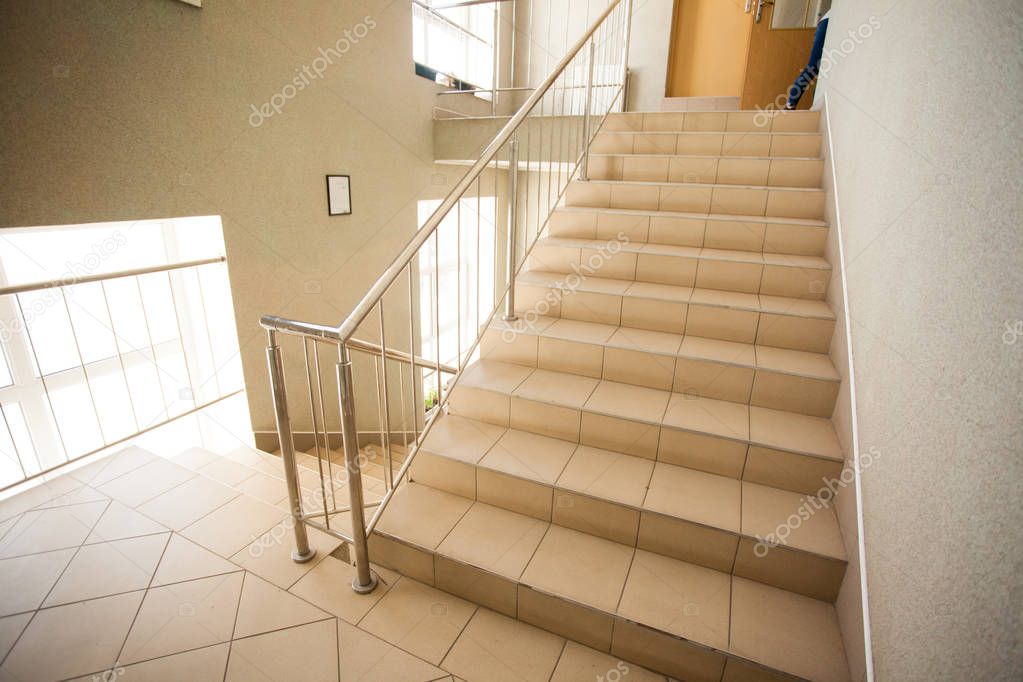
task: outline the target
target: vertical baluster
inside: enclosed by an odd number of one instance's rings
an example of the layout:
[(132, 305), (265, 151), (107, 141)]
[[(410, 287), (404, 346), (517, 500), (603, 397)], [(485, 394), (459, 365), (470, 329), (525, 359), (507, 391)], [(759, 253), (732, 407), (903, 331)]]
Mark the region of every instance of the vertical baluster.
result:
[(632, 0), (624, 0), (625, 9), (624, 50), (623, 49), (622, 84), (623, 91), (622, 98), (622, 111), (626, 111), (628, 107), (629, 82), (628, 75), (628, 63), (630, 48), (632, 20)]
[(441, 370), (440, 325), (439, 321), (440, 311), (440, 300), (439, 287), (440, 281), (439, 234), (440, 226), (438, 226), (434, 233), (434, 260), (435, 264), (434, 271), (434, 332), (435, 340), (437, 399), (436, 405), (439, 405), (442, 397), (442, 385)]
[(387, 348), (385, 332), (384, 311), (384, 296), (378, 303), (380, 345), (382, 353), (381, 358), (381, 373), (383, 388), (383, 431), (382, 440), (385, 456), (385, 483), (387, 490), (393, 486), (392, 476), (393, 472), (390, 435), (387, 360)]
[(513, 321), (517, 319), (515, 312), (515, 286), (516, 252), (518, 213), (518, 143), (516, 139), (509, 140), (508, 198), (508, 228), (507, 263), (508, 291), (505, 298), (505, 309), (503, 317), (504, 321)]
[(593, 85), (595, 50), (595, 36), (590, 39), (587, 50), (587, 74), (583, 114), (583, 148), (580, 172), (580, 179), (585, 180), (589, 179), (588, 163), (589, 159), (589, 145), (591, 134), (590, 114), (593, 96)]
[(370, 572), (365, 522), (360, 458), (355, 412), (355, 397), (351, 358), (347, 347), (342, 342), (338, 347), (338, 361), (336, 368), (339, 404), (342, 422), (342, 435), (346, 469), (348, 473), (348, 484), (353, 546), (355, 557), (356, 574), (352, 582), (352, 587), (355, 592), (362, 594), (370, 592), (376, 587), (377, 577)]
[(335, 480), (333, 476), (332, 466), (332, 462), (330, 454), (330, 439), (325, 412), (322, 385), (322, 381), (321, 368), (318, 351), (319, 343), (314, 338), (313, 343), (313, 357), (320, 414), (320, 421), (323, 430), (324, 446), (327, 456), (327, 466), (328, 476), (331, 482), (330, 486), (331, 500), (334, 509), (337, 510), (336, 496), (334, 488)]
[(417, 399), (417, 388), (416, 335), (415, 319), (418, 309), (415, 303), (414, 291), (413, 258), (407, 266), (408, 276), (408, 296), (411, 376), (411, 412), (413, 428), (417, 441), (418, 439), (419, 427)]
[(272, 395), (275, 411), (275, 417), (284, 467), (286, 484), (288, 491), (289, 505), (296, 545), (291, 558), (298, 563), (308, 562), (315, 554), (315, 549), (309, 546), (307, 531), (303, 518), (302, 503), (299, 486), (293, 439), (287, 401), (283, 363), (275, 332), (267, 330), (268, 339), (267, 356)]
[[(312, 422), (314, 446), (316, 454), (320, 484), (321, 500), (325, 523), (328, 528), (330, 527), (330, 520), (327, 507), (326, 487), (324, 481), (323, 461), (319, 441), (319, 431), (310, 365), (309, 343), (310, 339), (302, 336), (304, 365), (307, 383), (310, 413)], [(326, 428), (324, 423), (324, 433), (326, 433)]]

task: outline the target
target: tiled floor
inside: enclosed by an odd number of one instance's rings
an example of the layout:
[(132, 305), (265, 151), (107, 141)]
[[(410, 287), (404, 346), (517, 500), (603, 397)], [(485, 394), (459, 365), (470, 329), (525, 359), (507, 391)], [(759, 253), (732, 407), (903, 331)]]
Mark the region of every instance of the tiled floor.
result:
[[(291, 562), (289, 521), (281, 505), (284, 484), (252, 452), (236, 451), (224, 459), (194, 448), (167, 460), (132, 447), (0, 503), (0, 682), (77, 679), (174, 680), (419, 680), (587, 681), (608, 678), (664, 681), (663, 677), (380, 568), (381, 586), (363, 597), (350, 590), (351, 567), (330, 555), (339, 542), (314, 531), (311, 538), (318, 551), (315, 561), (302, 565)], [(471, 529), (466, 528), (466, 551), (472, 551)]]

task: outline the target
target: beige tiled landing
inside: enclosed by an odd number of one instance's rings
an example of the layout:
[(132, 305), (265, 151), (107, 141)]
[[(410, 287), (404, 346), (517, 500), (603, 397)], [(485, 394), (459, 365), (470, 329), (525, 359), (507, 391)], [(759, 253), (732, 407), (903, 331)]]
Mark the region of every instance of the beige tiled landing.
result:
[(150, 518), (113, 500), (103, 513), (86, 540), (88, 544), (166, 532), (168, 528), (154, 521)]
[(232, 638), (234, 622), (244, 574), (240, 572), (207, 578), (150, 589), (147, 593), (121, 653), (120, 662), (126, 664), (228, 641)]
[(829, 604), (736, 577), (733, 581), (732, 594), (731, 650), (740, 656), (805, 678), (825, 682), (847, 682), (848, 678), (843, 646), (834, 607)]
[(324, 620), (333, 621), (333, 616), (293, 594), (283, 590), (252, 574), (245, 574), (234, 626), (234, 638), (240, 638)]
[(550, 679), (565, 645), (565, 640), (555, 635), (485, 609), (479, 609), (467, 625), (464, 631), (444, 659), (442, 664), (443, 668), (466, 680), (492, 680), (496, 682), (545, 682)]
[(222, 556), (230, 556), (248, 545), (252, 540), (268, 530), (281, 521), (287, 515), (282, 510), (246, 496), (239, 496), (201, 518), (181, 531), (184, 536)]
[(110, 503), (106, 501), (98, 501), (83, 504), (25, 512), (0, 540), (0, 559), (76, 546), (84, 542), (99, 519)]
[(337, 681), (339, 673), (336, 620), (327, 620), (232, 641), (225, 682), (246, 682), (252, 680), (288, 680), (316, 682)]
[(169, 539), (169, 534), (139, 537), (86, 546), (79, 550), (47, 597), (43, 605), (45, 607), (144, 589), (148, 586)]
[(70, 474), (75, 478), (95, 488), (100, 486), (124, 474), (155, 460), (157, 456), (138, 447), (130, 447), (75, 470)]
[(138, 591), (41, 610), (35, 616), (4, 661), (0, 673), (6, 678), (16, 680), (56, 680), (109, 670), (115, 665), (119, 652), (145, 593)]
[(351, 588), (352, 581), (356, 574), (354, 567), (343, 561), (331, 556), (325, 556), (315, 567), (290, 588), (290, 592), (352, 624), (358, 623), (389, 590), (401, 578), (398, 574), (379, 566), (371, 566), (378, 579), (378, 586), (373, 592), (363, 595), (355, 593)]
[(76, 549), (72, 548), (0, 560), (0, 583), (4, 586), (0, 596), (0, 617), (37, 609), (40, 605), (75, 554)]
[(306, 563), (295, 563), (291, 557), (293, 546), (293, 530), (290, 519), (276, 525), (230, 557), (232, 562), (282, 588), (289, 588), (310, 571), (317, 563), (340, 546), (341, 541), (314, 529), (308, 531), (310, 546), (317, 550), (317, 557)]
[(391, 682), (398, 680), (413, 682), (427, 682), (444, 679), (445, 672), (434, 666), (364, 631), (342, 621), (338, 621), (338, 637), (340, 653), (341, 682)]
[(98, 487), (104, 494), (130, 507), (134, 507), (167, 491), (195, 476), (195, 472), (164, 459), (158, 458), (142, 466)]
[(197, 476), (149, 500), (139, 507), (140, 512), (174, 530), (181, 530), (238, 496), (238, 491), (204, 476)]
[[(187, 680), (191, 682), (216, 682), (223, 679), (230, 645), (225, 643), (180, 653), (126, 666), (117, 666), (116, 670), (117, 678), (127, 681)], [(78, 679), (74, 682), (94, 682), (102, 676), (89, 675)]]
[(153, 587), (233, 572), (239, 569), (236, 565), (175, 533), (171, 535), (152, 580)]
[(476, 610), (476, 606), (466, 601), (409, 579), (402, 579), (380, 600), (360, 622), (359, 627), (433, 664), (439, 664)]

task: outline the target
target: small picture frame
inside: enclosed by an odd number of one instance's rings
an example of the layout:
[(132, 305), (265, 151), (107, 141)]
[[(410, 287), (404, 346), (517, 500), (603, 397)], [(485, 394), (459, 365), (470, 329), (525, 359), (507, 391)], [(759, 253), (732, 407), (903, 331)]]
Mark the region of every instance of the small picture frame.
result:
[(346, 175), (326, 175), (328, 202), (328, 216), (349, 215), (352, 213), (351, 202), (351, 195), (350, 176)]

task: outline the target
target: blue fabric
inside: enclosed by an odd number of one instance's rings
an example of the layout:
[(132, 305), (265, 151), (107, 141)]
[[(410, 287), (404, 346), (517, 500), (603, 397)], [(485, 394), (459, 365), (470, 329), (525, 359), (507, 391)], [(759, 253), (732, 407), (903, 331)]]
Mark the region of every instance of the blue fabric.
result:
[(798, 104), (802, 96), (817, 76), (820, 69), (828, 22), (828, 18), (823, 18), (817, 26), (809, 60), (807, 65), (797, 78), (789, 90), (788, 107), (794, 109)]

